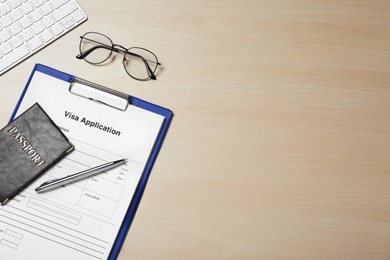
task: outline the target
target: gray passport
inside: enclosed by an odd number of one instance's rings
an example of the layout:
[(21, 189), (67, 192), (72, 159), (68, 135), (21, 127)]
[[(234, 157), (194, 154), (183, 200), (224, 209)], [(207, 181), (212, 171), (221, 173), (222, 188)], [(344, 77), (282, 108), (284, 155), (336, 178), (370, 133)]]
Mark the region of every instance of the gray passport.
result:
[(72, 144), (45, 112), (37, 102), (0, 131), (0, 203), (3, 205), (10, 199), (34, 180), (59, 160), (75, 148)]

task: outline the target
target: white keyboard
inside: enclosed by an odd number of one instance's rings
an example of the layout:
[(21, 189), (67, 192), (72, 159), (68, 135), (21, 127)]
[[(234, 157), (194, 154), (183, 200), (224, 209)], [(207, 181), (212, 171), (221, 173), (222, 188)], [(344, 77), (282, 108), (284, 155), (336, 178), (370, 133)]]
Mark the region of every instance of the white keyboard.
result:
[(14, 66), (43, 48), (86, 20), (87, 18), (85, 14), (75, 0), (0, 0), (0, 75)]

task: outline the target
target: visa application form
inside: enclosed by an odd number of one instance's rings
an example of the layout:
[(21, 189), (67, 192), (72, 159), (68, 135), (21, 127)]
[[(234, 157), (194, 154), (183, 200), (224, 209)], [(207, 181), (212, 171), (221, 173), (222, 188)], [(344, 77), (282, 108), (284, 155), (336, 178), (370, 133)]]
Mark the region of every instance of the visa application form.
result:
[[(37, 102), (61, 129), (75, 146), (75, 150), (46, 172), (17, 196), (0, 209), (0, 259), (107, 259), (148, 159), (165, 117), (131, 105), (123, 112), (111, 107), (88, 100), (69, 92), (69, 83), (36, 71), (16, 116)], [(105, 163), (123, 158), (129, 159), (126, 164), (81, 181), (40, 194), (36, 193), (35, 188), (45, 181), (75, 173)]]

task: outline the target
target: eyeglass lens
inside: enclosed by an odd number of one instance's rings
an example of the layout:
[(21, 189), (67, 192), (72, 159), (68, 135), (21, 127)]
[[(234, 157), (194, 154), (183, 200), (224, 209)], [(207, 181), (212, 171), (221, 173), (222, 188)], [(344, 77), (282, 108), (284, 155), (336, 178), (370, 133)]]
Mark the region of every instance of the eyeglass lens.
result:
[(80, 42), (80, 53), (86, 53), (83, 58), (88, 62), (94, 64), (99, 64), (105, 62), (110, 56), (112, 52), (112, 48), (113, 44), (111, 40), (107, 36), (97, 33), (86, 33), (82, 38)]
[[(134, 47), (127, 50), (124, 57), (123, 62), (126, 72), (131, 76), (137, 79), (142, 80), (149, 78), (156, 70), (158, 65), (156, 56), (151, 52), (142, 48)], [(151, 71), (148, 73), (149, 68)]]

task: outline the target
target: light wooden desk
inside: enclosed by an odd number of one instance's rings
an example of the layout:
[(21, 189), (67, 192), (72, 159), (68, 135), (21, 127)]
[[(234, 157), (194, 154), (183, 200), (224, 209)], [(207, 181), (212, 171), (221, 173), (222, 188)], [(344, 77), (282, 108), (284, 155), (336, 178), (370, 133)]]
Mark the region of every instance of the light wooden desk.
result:
[[(0, 124), (6, 125), (34, 63), (43, 63), (171, 108), (175, 116), (121, 253), (119, 259), (390, 259), (390, 2), (386, 0), (280, 0), (274, 1), (252, 0), (181, 1), (167, 0), (136, 1), (120, 0), (107, 1), (79, 0), (90, 18), (86, 23), (6, 74), (0, 77)], [(78, 49), (78, 36), (88, 31), (98, 31), (106, 34), (120, 45), (147, 47), (156, 53), (164, 65), (155, 82), (139, 82), (129, 78), (123, 69), (119, 58), (112, 64), (98, 68), (75, 59)]]

